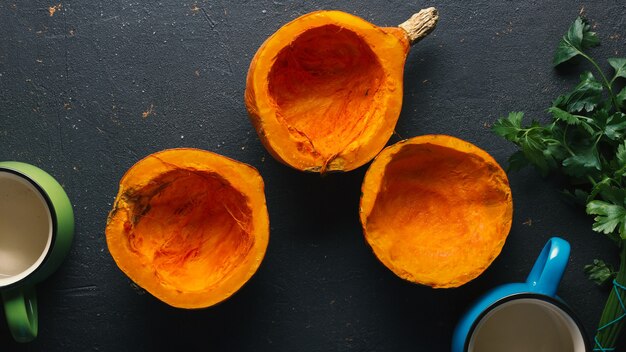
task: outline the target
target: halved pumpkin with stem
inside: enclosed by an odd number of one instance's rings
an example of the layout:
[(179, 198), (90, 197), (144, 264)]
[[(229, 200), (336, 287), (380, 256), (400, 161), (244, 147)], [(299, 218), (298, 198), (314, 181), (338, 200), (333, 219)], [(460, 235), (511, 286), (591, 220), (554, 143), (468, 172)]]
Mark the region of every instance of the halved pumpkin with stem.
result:
[(399, 142), (385, 149), (378, 155), (369, 168), (363, 181), (360, 208), (360, 217), (366, 239), (380, 261), (398, 276), (409, 281), (437, 288), (459, 287), (480, 275), (500, 253), (511, 227), (513, 207), (511, 192), (506, 174), (494, 159), (485, 151), (468, 142), (450, 136), (440, 135), (425, 135)]
[(349, 171), (369, 162), (384, 146), (394, 130), (402, 106), (404, 64), (411, 44), (418, 42), (434, 29), (438, 19), (437, 11), (432, 7), (421, 11), (397, 27), (379, 27), (360, 18), (340, 11), (319, 11), (304, 15), (283, 26), (264, 42), (254, 56), (248, 72), (245, 95), (245, 102), (252, 122), (264, 146), (278, 160), (296, 169), (310, 172)]
[(229, 297), (247, 282), (258, 268), (265, 254), (269, 237), (269, 222), (264, 193), (264, 183), (259, 173), (251, 166), (210, 152), (197, 149), (171, 149), (152, 154), (138, 162), (126, 172), (120, 182), (120, 187), (106, 224), (106, 238), (109, 251), (120, 269), (139, 286), (169, 305), (182, 308), (201, 308), (213, 305)]

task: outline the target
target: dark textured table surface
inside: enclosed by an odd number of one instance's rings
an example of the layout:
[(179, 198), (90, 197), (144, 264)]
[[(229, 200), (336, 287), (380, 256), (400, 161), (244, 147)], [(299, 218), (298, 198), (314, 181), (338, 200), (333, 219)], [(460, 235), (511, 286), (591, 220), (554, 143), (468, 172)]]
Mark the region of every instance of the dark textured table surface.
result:
[[(543, 120), (552, 99), (576, 83), (578, 71), (560, 72), (551, 68), (551, 59), (558, 40), (581, 10), (590, 18), (604, 45), (593, 51), (599, 57), (626, 56), (626, 5), (621, 1), (445, 1), (433, 2), (397, 1), (182, 1), (140, 2), (125, 0), (103, 1), (1, 1), (0, 9), (0, 160), (19, 160), (40, 166), (62, 182), (74, 206), (77, 230), (72, 250), (62, 268), (38, 286), (40, 329), (38, 340), (22, 346), (13, 342), (4, 319), (0, 320), (0, 351), (117, 351), (192, 350), (225, 351), (448, 351), (453, 327), (462, 313), (481, 293), (499, 284), (523, 280), (547, 238), (558, 234), (572, 243), (572, 255), (558, 294), (576, 311), (591, 337), (608, 293), (586, 280), (582, 266), (599, 257), (616, 264), (617, 254), (612, 242), (591, 231), (591, 221), (582, 208), (563, 202), (558, 181), (543, 179), (532, 169), (509, 174), (515, 205), (513, 226), (502, 253), (482, 276), (459, 289), (435, 290), (402, 281), (380, 264), (364, 241), (358, 217), (360, 186), (366, 167), (344, 174), (319, 175), (299, 173), (275, 161), (263, 148), (249, 122), (243, 100), (247, 67), (258, 46), (284, 23), (315, 9), (341, 9), (379, 25), (396, 26), (422, 7), (437, 6), (441, 21), (433, 34), (413, 48), (406, 62), (403, 110), (390, 143), (420, 134), (443, 133), (463, 138), (490, 152), (503, 166), (514, 146), (492, 135), (487, 126), (512, 109)], [(190, 311), (171, 308), (135, 286), (117, 267), (108, 252), (104, 235), (105, 222), (123, 173), (140, 158), (162, 149), (185, 146), (210, 150), (256, 166), (265, 179), (271, 230), (268, 252), (257, 274), (229, 300), (209, 309)]]

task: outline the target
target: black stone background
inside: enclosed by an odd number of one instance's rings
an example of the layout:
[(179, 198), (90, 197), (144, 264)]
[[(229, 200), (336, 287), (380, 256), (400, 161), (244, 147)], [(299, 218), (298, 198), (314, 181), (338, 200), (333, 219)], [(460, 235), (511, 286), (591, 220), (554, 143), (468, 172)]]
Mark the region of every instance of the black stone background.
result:
[[(463, 138), (487, 150), (503, 165), (515, 147), (490, 133), (488, 126), (510, 110), (521, 110), (538, 119), (548, 119), (545, 110), (554, 98), (576, 84), (579, 68), (552, 69), (551, 59), (558, 40), (581, 10), (590, 18), (603, 43), (593, 53), (607, 69), (605, 57), (625, 55), (626, 4), (622, 1), (338, 1), (130, 1), (32, 1), (0, 0), (0, 159), (30, 162), (48, 171), (63, 184), (73, 203), (76, 217), (76, 236), (71, 253), (59, 271), (38, 286), (40, 329), (38, 340), (24, 345), (13, 343), (4, 319), (0, 319), (0, 351), (144, 351), (167, 350), (243, 351), (448, 351), (455, 322), (472, 301), (497, 284), (524, 280), (546, 239), (557, 234), (572, 242), (572, 255), (558, 294), (579, 314), (591, 337), (608, 293), (586, 280), (582, 266), (599, 257), (617, 265), (617, 251), (607, 239), (591, 230), (591, 221), (582, 208), (562, 201), (559, 180), (541, 178), (533, 169), (509, 174), (515, 209), (513, 227), (501, 255), (483, 275), (459, 289), (436, 290), (400, 280), (377, 261), (363, 238), (358, 216), (360, 187), (367, 165), (349, 173), (323, 176), (299, 173), (275, 161), (261, 145), (247, 117), (243, 99), (245, 77), (250, 60), (261, 43), (284, 23), (315, 9), (341, 9), (383, 26), (397, 25), (422, 7), (437, 6), (441, 18), (437, 30), (411, 50), (406, 63), (403, 110), (390, 143), (420, 134), (441, 133)], [(271, 238), (266, 256), (256, 275), (233, 297), (213, 308), (191, 311), (171, 308), (135, 286), (116, 266), (108, 252), (104, 235), (105, 221), (124, 171), (149, 153), (172, 147), (194, 147), (213, 151), (255, 166), (265, 178), (267, 202), (271, 221)], [(61, 7), (50, 17), (49, 7), (61, 3)]]

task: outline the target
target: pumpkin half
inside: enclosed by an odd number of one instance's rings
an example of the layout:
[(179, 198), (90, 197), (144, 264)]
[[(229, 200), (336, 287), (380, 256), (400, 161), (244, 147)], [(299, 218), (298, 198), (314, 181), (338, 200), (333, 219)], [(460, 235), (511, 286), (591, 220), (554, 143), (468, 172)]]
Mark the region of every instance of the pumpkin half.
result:
[(171, 149), (152, 154), (138, 162), (126, 172), (120, 182), (120, 187), (106, 225), (106, 238), (109, 251), (120, 269), (139, 286), (169, 305), (182, 308), (201, 308), (213, 305), (229, 297), (247, 282), (258, 268), (264, 256), (269, 238), (269, 223), (264, 192), (264, 183), (259, 173), (251, 166), (210, 152), (196, 149)]
[(498, 164), (488, 153), (468, 142), (446, 135), (425, 135), (400, 142), (385, 149), (379, 154), (369, 168), (364, 178), (360, 208), (360, 217), (366, 239), (380, 261), (398, 276), (409, 281), (437, 288), (457, 287), (466, 283), (480, 275), (500, 253), (511, 227), (513, 209), (511, 192), (506, 174)]
[(437, 11), (432, 7), (419, 12), (398, 27), (381, 28), (353, 15), (338, 11), (319, 11), (304, 15), (283, 26), (265, 41), (255, 54), (248, 71), (245, 95), (245, 102), (252, 122), (264, 146), (278, 160), (298, 170), (316, 172), (352, 170), (370, 161), (384, 146), (393, 132), (401, 110), (403, 91), (403, 76), (404, 64), (411, 44), (416, 43), (434, 29), (438, 19)]

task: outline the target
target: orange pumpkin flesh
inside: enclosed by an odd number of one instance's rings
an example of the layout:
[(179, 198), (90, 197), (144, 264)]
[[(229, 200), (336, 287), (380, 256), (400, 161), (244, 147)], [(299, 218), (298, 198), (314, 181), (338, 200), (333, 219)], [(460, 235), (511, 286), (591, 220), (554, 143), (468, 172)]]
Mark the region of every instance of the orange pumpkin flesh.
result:
[(398, 276), (409, 281), (437, 288), (459, 287), (480, 275), (500, 253), (510, 229), (512, 221), (512, 198), (506, 174), (492, 157), (484, 151), (469, 143), (450, 136), (438, 135), (426, 135), (400, 142), (383, 150), (376, 158), (366, 173), (362, 188), (360, 215), (365, 237), (378, 259)]
[(423, 27), (418, 35), (413, 35), (400, 27), (380, 28), (358, 17), (338, 11), (319, 11), (302, 16), (280, 28), (259, 48), (252, 61), (248, 72), (245, 99), (249, 114), (263, 144), (276, 159), (298, 170), (317, 172), (352, 170), (368, 162), (382, 149), (392, 133), (400, 113), (402, 102), (402, 85), (404, 64), (411, 43), (419, 40), (433, 29), (437, 20), (437, 11), (431, 8), (422, 13), (419, 22)]
[(255, 169), (247, 165), (210, 152), (194, 149), (171, 149), (150, 155), (130, 168), (120, 182), (120, 188), (107, 222), (106, 237), (109, 250), (120, 269), (141, 287), (166, 303), (180, 308), (201, 308), (213, 305), (231, 296), (254, 274), (263, 258), (269, 238), (269, 224), (262, 179)]

